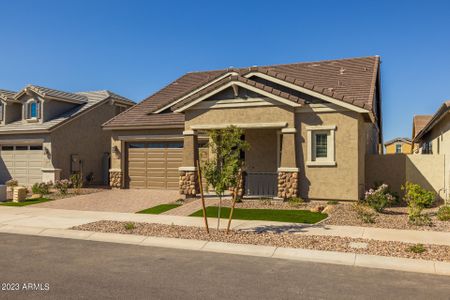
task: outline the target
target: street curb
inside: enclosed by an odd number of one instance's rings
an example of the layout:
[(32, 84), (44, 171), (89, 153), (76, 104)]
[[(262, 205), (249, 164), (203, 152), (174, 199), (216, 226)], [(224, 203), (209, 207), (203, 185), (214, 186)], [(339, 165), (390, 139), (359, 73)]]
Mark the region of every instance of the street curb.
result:
[(279, 247), (204, 241), (199, 240), (171, 238), (124, 234), (95, 232), (66, 229), (38, 228), (32, 227), (7, 225), (0, 227), (0, 233), (5, 233), (62, 238), (136, 245), (188, 250), (231, 254), (283, 259), (322, 263), (345, 265), (350, 266), (393, 270), (450, 276), (450, 263), (446, 262), (432, 261), (394, 257), (381, 256), (330, 251), (312, 250), (297, 248), (285, 248)]

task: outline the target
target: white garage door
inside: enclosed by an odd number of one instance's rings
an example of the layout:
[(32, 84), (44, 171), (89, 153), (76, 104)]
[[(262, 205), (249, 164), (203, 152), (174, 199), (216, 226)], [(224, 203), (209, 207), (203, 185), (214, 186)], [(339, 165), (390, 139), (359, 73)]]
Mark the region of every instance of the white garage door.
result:
[(33, 185), (34, 183), (42, 181), (42, 176), (43, 156), (42, 145), (2, 145), (0, 153), (0, 181), (3, 183), (11, 178), (18, 180), (19, 184), (29, 186)]

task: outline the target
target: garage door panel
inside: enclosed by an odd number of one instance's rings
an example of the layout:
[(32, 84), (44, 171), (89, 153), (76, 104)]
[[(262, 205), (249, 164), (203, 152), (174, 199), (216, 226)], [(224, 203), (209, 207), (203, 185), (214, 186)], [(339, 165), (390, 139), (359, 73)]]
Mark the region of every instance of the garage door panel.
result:
[[(140, 152), (139, 156), (136, 156), (136, 152), (130, 151), (135, 149), (129, 149), (128, 160), (128, 172), (130, 179), (130, 187), (132, 187), (132, 182), (136, 180), (136, 175), (142, 175), (146, 178), (139, 181), (145, 183), (139, 185), (147, 188), (162, 189), (178, 189), (179, 173), (178, 169), (182, 164), (182, 158), (183, 152), (182, 148), (170, 148), (173, 147), (182, 147), (182, 143), (178, 142), (158, 142), (156, 143), (146, 143), (143, 148), (138, 149)], [(140, 172), (136, 173), (139, 168)], [(138, 160), (135, 158), (141, 158)]]

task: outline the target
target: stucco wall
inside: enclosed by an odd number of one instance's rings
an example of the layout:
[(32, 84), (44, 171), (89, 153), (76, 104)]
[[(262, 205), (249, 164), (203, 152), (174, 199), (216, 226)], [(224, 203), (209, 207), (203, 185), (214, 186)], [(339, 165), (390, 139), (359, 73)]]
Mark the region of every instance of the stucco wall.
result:
[(444, 166), (450, 164), (449, 156), (443, 155), (411, 155), (399, 154), (397, 155), (368, 155), (366, 158), (366, 188), (370, 188), (376, 183), (385, 183), (389, 185), (392, 190), (400, 195), (403, 195), (401, 188), (407, 181), (416, 183), (429, 190), (433, 190), (443, 198), (448, 197), (443, 189), (448, 181), (448, 173), (444, 172)]
[(76, 107), (78, 104), (69, 103), (61, 101), (53, 100), (45, 100), (44, 99), (42, 107), (43, 111), (42, 114), (44, 123), (45, 122), (54, 118)]
[[(359, 186), (363, 177), (358, 163), (360, 159), (360, 150), (363, 154), (366, 148), (360, 149), (365, 142), (365, 129), (359, 131), (358, 127), (362, 124), (361, 117), (358, 113), (341, 111), (343, 112), (321, 113), (302, 113), (296, 114), (297, 129), (299, 133), (297, 136), (298, 164), (300, 171), (300, 187), (299, 192), (301, 197), (315, 199), (358, 200), (361, 188)], [(307, 138), (306, 126), (315, 126), (317, 125), (336, 125), (335, 140), (335, 156), (336, 166), (306, 166), (307, 156)], [(359, 139), (364, 139), (360, 143)]]
[(7, 103), (4, 107), (5, 112), (4, 124), (8, 124), (12, 122), (17, 121), (22, 119), (22, 105), (17, 103)]
[(62, 169), (61, 174), (61, 178), (69, 178), (71, 166), (70, 163), (71, 155), (78, 155), (79, 159), (83, 161), (83, 177), (87, 176), (92, 171), (94, 176), (94, 183), (100, 184), (103, 183), (104, 170), (103, 159), (105, 153), (110, 153), (111, 145), (111, 132), (102, 130), (101, 125), (105, 122), (113, 117), (115, 113), (115, 108), (107, 101), (68, 123), (58, 128), (51, 133), (53, 158), (52, 159), (54, 167)]
[(216, 109), (206, 110), (201, 109), (197, 110), (187, 110), (185, 116), (185, 128), (190, 129), (192, 125), (198, 125), (213, 124), (217, 125), (222, 124), (253, 123), (287, 122), (289, 127), (294, 127), (294, 113), (293, 108), (287, 107), (265, 106), (267, 107), (237, 108)]

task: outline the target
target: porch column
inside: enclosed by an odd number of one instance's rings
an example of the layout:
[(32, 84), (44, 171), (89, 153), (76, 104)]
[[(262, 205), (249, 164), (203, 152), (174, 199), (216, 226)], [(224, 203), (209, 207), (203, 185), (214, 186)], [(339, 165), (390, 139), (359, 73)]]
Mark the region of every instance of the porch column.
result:
[(198, 177), (197, 174), (196, 162), (198, 159), (198, 143), (197, 132), (190, 130), (182, 132), (184, 136), (183, 159), (183, 165), (179, 169), (180, 173), (179, 184), (179, 190), (180, 194), (188, 196), (195, 196), (199, 191)]
[(295, 128), (283, 128), (281, 131), (282, 137), (281, 150), (280, 165), (278, 169), (278, 197), (285, 199), (298, 196), (298, 180), (299, 170), (297, 166), (296, 155), (296, 145), (295, 141), (296, 133), (297, 132)]

